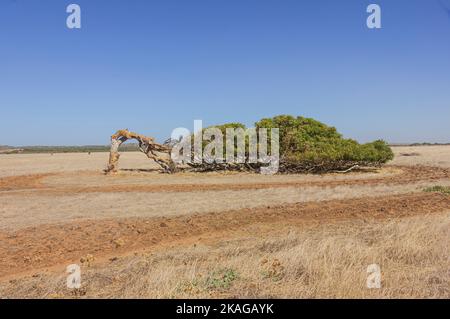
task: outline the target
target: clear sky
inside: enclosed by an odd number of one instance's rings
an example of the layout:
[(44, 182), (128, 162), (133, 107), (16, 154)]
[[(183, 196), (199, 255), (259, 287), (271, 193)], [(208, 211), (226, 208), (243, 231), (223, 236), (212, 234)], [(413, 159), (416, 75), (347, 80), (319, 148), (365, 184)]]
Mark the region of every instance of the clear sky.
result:
[[(329, 0), (94, 0), (0, 0), (0, 144), (17, 145), (63, 145), (108, 144), (111, 133), (120, 128), (126, 128), (164, 140), (176, 126), (192, 129), (194, 119), (202, 119), (206, 125), (239, 121), (251, 126), (258, 119), (279, 114), (291, 114), (312, 117), (334, 126), (347, 137), (354, 138), (362, 142), (382, 138), (390, 142), (450, 142), (450, 14), (444, 7), (450, 8), (450, 0)], [(66, 27), (66, 7), (71, 3), (80, 4), (82, 12), (82, 29), (72, 31)], [(382, 30), (369, 30), (366, 25), (366, 7), (372, 2), (382, 7)]]

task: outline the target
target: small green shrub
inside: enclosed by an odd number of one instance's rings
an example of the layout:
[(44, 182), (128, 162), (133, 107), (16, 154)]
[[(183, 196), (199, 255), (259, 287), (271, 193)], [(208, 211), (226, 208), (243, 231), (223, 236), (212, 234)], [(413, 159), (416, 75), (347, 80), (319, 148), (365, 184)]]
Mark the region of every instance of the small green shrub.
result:
[(234, 280), (238, 279), (238, 273), (234, 270), (229, 268), (225, 268), (215, 272), (206, 278), (205, 284), (208, 289), (227, 289), (230, 287)]
[(445, 194), (450, 194), (450, 186), (441, 186), (435, 185), (437, 186), (429, 187), (424, 189), (425, 192), (437, 192)]

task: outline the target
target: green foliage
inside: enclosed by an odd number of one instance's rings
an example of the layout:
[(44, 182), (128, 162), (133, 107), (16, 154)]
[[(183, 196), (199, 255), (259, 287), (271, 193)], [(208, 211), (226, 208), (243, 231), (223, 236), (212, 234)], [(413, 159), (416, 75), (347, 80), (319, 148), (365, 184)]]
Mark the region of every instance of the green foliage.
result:
[(228, 289), (231, 285), (238, 277), (238, 273), (234, 270), (229, 268), (225, 268), (215, 272), (206, 278), (205, 284), (208, 289)]
[[(385, 141), (379, 140), (370, 143), (360, 144), (356, 141), (351, 139), (346, 139), (334, 128), (313, 119), (299, 116), (295, 117), (288, 115), (281, 115), (271, 118), (265, 118), (255, 123), (255, 129), (264, 128), (268, 129), (268, 143), (270, 143), (270, 128), (279, 128), (280, 164), (280, 172), (313, 172), (317, 173), (338, 170), (346, 170), (356, 165), (363, 166), (379, 166), (393, 159), (394, 155), (392, 151)], [(238, 123), (229, 123), (213, 127), (220, 129), (223, 135), (224, 155), (226, 146), (225, 135), (227, 128), (241, 128), (246, 130), (245, 125)], [(248, 136), (246, 136), (245, 144), (246, 156), (248, 156)], [(213, 169), (221, 169), (217, 164), (206, 166)], [(203, 140), (203, 149), (212, 141)], [(256, 168), (261, 166), (257, 165), (246, 165), (246, 168)], [(231, 166), (235, 169), (244, 167), (240, 166)], [(223, 165), (223, 170), (231, 167)], [(270, 144), (266, 147), (270, 153)], [(235, 139), (235, 151), (237, 146)]]
[(425, 192), (438, 192), (444, 194), (449, 194), (450, 196), (450, 186), (441, 186), (435, 185), (437, 186), (429, 187), (424, 189)]
[[(203, 137), (205, 132), (205, 131), (209, 129), (214, 128), (218, 129), (222, 133), (223, 139), (223, 154), (225, 154), (226, 150), (226, 130), (229, 129), (241, 129), (245, 131), (246, 129), (245, 125), (244, 125), (240, 123), (225, 123), (227, 124), (212, 126), (203, 129), (202, 131)], [(202, 144), (202, 149), (204, 149), (214, 138), (210, 139), (203, 139)], [(235, 148), (235, 152), (236, 154), (237, 144), (237, 140), (235, 137), (234, 144)], [(192, 136), (192, 146), (194, 143), (194, 136)], [(246, 146), (248, 142), (248, 140), (247, 139), (246, 142)]]
[(280, 160), (281, 164), (294, 170), (297, 165), (299, 171), (306, 170), (306, 171), (317, 172), (350, 168), (355, 165), (381, 165), (393, 159), (394, 155), (392, 151), (385, 141), (379, 140), (365, 144), (360, 144), (354, 140), (350, 139), (344, 139), (340, 133), (333, 127), (328, 126), (311, 118), (297, 117), (286, 115), (281, 115), (270, 118), (263, 119), (254, 124), (258, 128), (279, 128), (280, 148)]

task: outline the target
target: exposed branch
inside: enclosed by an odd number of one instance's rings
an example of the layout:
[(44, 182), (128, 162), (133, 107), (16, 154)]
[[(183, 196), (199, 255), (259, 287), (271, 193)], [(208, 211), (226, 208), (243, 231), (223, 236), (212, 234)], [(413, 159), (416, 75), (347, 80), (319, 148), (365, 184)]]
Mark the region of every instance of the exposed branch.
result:
[(355, 165), (345, 170), (337, 171), (333, 171), (333, 173), (344, 173), (344, 174), (349, 172), (355, 169), (361, 168), (360, 167), (359, 165)]
[[(140, 151), (147, 155), (148, 158), (152, 159), (162, 167), (164, 171), (171, 172), (176, 168), (170, 157), (171, 147), (169, 146), (156, 143), (153, 138), (132, 132), (126, 130), (118, 130), (115, 134), (111, 136), (111, 145), (109, 162), (105, 173), (116, 172), (118, 168), (118, 161), (120, 156), (119, 151), (120, 145), (130, 139), (134, 139), (138, 141)], [(170, 155), (166, 158), (157, 153), (164, 153)]]

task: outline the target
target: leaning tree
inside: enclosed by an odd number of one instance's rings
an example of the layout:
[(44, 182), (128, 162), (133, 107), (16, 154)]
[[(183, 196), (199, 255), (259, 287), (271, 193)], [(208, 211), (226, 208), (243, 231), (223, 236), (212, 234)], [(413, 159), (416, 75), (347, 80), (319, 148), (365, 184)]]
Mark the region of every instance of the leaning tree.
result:
[[(361, 144), (354, 140), (345, 138), (334, 128), (313, 119), (299, 116), (295, 117), (288, 115), (281, 115), (271, 118), (265, 118), (255, 123), (255, 128), (279, 128), (279, 173), (310, 173), (347, 172), (359, 167), (378, 167), (393, 159), (394, 155), (390, 147), (385, 141), (379, 140), (369, 143)], [(130, 138), (138, 141), (140, 151), (160, 165), (164, 171), (169, 173), (174, 172), (177, 166), (171, 158), (171, 152), (175, 145), (181, 141), (168, 140), (162, 144), (157, 144), (153, 138), (145, 136), (125, 130), (118, 130), (111, 138), (111, 146), (109, 162), (106, 172), (113, 172), (117, 171), (119, 155), (119, 146)], [(200, 163), (188, 162), (186, 167), (191, 170), (200, 171), (235, 170), (258, 170), (262, 165), (261, 163), (251, 164), (247, 161), (249, 155), (246, 148), (246, 161), (242, 163), (210, 162), (204, 160)], [(225, 133), (227, 128), (241, 128), (245, 130), (245, 126), (239, 123), (230, 123), (214, 127)], [(205, 149), (210, 141), (204, 140), (201, 148)], [(192, 147), (191, 155), (195, 154)]]
[(152, 159), (161, 166), (164, 171), (169, 172), (173, 172), (175, 168), (175, 165), (169, 156), (172, 148), (169, 142), (161, 144), (155, 142), (154, 138), (131, 132), (126, 129), (122, 130), (119, 130), (111, 136), (111, 144), (109, 162), (106, 171), (108, 173), (117, 171), (118, 167), (118, 161), (120, 156), (118, 147), (128, 140), (133, 139), (137, 141), (140, 151), (147, 155), (148, 158)]

